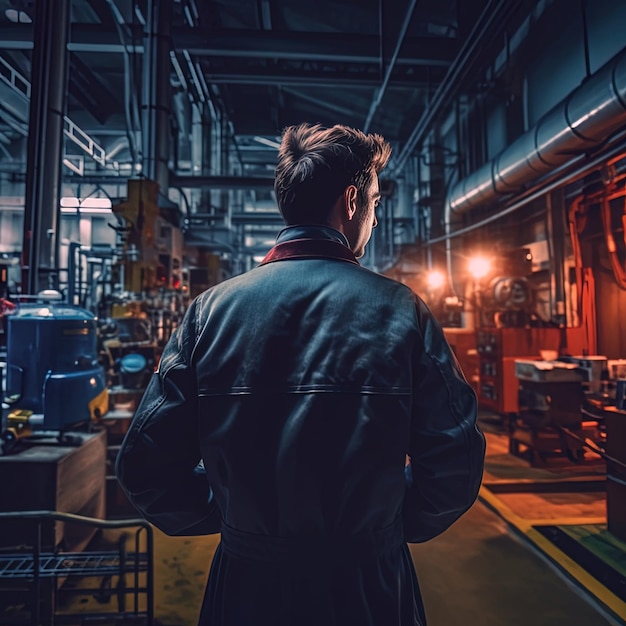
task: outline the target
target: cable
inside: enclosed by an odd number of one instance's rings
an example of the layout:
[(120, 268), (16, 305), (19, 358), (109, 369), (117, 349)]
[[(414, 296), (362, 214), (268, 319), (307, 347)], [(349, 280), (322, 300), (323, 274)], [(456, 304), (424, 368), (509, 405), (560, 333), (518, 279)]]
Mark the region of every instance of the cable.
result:
[(577, 315), (582, 316), (583, 282), (583, 272), (582, 255), (579, 234), (581, 231), (578, 222), (578, 216), (583, 205), (584, 195), (579, 195), (571, 203), (568, 213), (568, 219), (571, 243), (574, 260), (577, 298)]
[[(429, 240), (426, 244), (431, 245), (469, 233), (506, 216), (524, 207), (554, 190), (576, 181), (601, 166), (606, 168), (612, 163), (625, 157), (624, 148), (625, 135), (621, 133), (617, 145), (612, 145), (612, 151), (610, 155), (603, 154), (590, 161), (586, 153), (563, 165), (558, 167), (542, 182), (527, 190), (523, 196), (516, 200), (512, 197), (507, 198), (513, 202), (497, 213), (464, 227)], [(622, 174), (620, 178), (624, 178), (626, 174)], [(607, 157), (611, 159), (606, 161)]]
[(178, 186), (171, 186), (171, 187), (179, 192), (180, 196), (183, 200), (185, 205), (186, 210), (186, 214), (188, 218), (192, 216), (190, 203), (182, 187)]
[(416, 146), (420, 144), (427, 130), (449, 100), (450, 96), (458, 87), (468, 73), (471, 65), (479, 56), (479, 48), (484, 45), (484, 38), (488, 36), (493, 37), (495, 33), (500, 32), (503, 24), (506, 20), (520, 5), (520, 1), (489, 0), (478, 18), (443, 80), (439, 85), (425, 110), (396, 159), (393, 168), (393, 173), (398, 174), (402, 169)]
[(604, 196), (601, 203), (601, 213), (605, 243), (609, 256), (615, 280), (620, 289), (626, 290), (626, 272), (622, 266), (618, 253), (617, 246), (612, 232), (611, 209), (610, 201), (614, 199), (626, 197), (626, 190), (622, 190), (618, 192)]
[(410, 0), (404, 20), (396, 43), (396, 47), (394, 51), (386, 72), (381, 86), (376, 92), (372, 101), (370, 107), (365, 123), (363, 127), (363, 132), (368, 133), (371, 122), (381, 102), (387, 87), (410, 23), (413, 15), (417, 0)]
[[(558, 425), (553, 426), (565, 434), (579, 441), (593, 452), (605, 460), (619, 466), (624, 469), (626, 469), (626, 463), (609, 455), (603, 450), (597, 446), (594, 441), (593, 445), (586, 439), (584, 439), (569, 429)], [(592, 415), (583, 409), (583, 413), (587, 415)], [(594, 419), (598, 419), (596, 415)]]

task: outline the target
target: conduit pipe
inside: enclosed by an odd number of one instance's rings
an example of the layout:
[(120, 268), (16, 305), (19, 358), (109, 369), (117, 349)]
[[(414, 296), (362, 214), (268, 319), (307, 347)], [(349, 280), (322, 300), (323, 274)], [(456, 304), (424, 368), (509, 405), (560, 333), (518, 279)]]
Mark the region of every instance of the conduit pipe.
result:
[(476, 22), (473, 28), (443, 80), (438, 87), (420, 119), (417, 123), (399, 154), (394, 160), (393, 175), (399, 175), (407, 161), (411, 156), (416, 146), (420, 145), (445, 105), (449, 102), (455, 91), (462, 82), (479, 54), (480, 45), (483, 45), (486, 37), (493, 37), (495, 32), (499, 32), (500, 22), (518, 8), (520, 0), (489, 0)]
[(382, 100), (390, 79), (397, 59), (416, 6), (417, 0), (410, 0), (407, 10), (400, 32), (393, 55), (386, 72), (381, 87), (377, 89), (372, 102), (363, 128), (363, 132), (368, 133), (371, 122)]
[(535, 127), (520, 137), (491, 161), (452, 188), (448, 201), (450, 212), (459, 215), (486, 202), (492, 201), (499, 195), (515, 192), (521, 187), (569, 160), (575, 155), (599, 144), (626, 124), (626, 47), (616, 56), (544, 116)]
[(447, 262), (449, 273), (451, 268), (451, 221), (453, 216), (459, 216), (483, 204), (492, 202), (500, 196), (518, 191), (524, 186), (589, 149), (599, 145), (626, 124), (626, 47), (552, 109), (530, 130), (521, 136), (492, 160), (453, 187), (447, 197), (444, 212)]

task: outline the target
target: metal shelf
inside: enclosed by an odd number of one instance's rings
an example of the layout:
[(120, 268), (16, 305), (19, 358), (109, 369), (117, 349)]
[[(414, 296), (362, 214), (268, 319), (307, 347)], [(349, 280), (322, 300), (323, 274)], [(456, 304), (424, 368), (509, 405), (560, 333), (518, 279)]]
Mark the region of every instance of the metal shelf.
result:
[[(106, 551), (99, 552), (65, 553), (54, 554), (45, 552), (39, 555), (39, 577), (44, 578), (74, 575), (91, 576), (108, 575), (120, 575), (126, 573), (136, 573), (148, 571), (149, 559), (146, 553), (127, 552), (122, 560), (119, 555)], [(0, 580), (4, 579), (17, 578), (21, 579), (35, 576), (37, 567), (31, 551), (25, 553), (17, 552), (6, 554), (0, 554)]]
[[(36, 626), (60, 624), (83, 624), (106, 621), (152, 625), (154, 620), (153, 611), (153, 536), (151, 526), (142, 519), (104, 520), (53, 511), (23, 511), (7, 513), (0, 512), (0, 529), (3, 522), (33, 522), (33, 540), (31, 544), (10, 547), (0, 550), (0, 594), (9, 594), (14, 600), (21, 596), (27, 599), (19, 616), (0, 614), (0, 624), (30, 624)], [(57, 546), (42, 546), (43, 526), (57, 522), (63, 522), (88, 526), (96, 529), (133, 530), (133, 535), (128, 540), (134, 543), (133, 549), (127, 551), (127, 537), (123, 533), (111, 549), (86, 549), (80, 552), (64, 552)], [(87, 596), (102, 595), (103, 591), (110, 599), (115, 597), (115, 604), (108, 601), (101, 611), (85, 611), (79, 600)], [(63, 584), (71, 579), (72, 585)], [(74, 605), (82, 610), (73, 611)], [(79, 601), (72, 604), (71, 598)]]

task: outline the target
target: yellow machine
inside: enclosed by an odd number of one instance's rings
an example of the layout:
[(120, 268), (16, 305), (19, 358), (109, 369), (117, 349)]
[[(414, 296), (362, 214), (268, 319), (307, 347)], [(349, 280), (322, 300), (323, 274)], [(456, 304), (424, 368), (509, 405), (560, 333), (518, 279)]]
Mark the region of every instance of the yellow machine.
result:
[(124, 250), (123, 264), (124, 270), (124, 290), (133, 293), (139, 293), (147, 288), (157, 287), (157, 271), (159, 263), (156, 241), (159, 214), (158, 199), (158, 184), (154, 181), (146, 179), (133, 179), (128, 181), (128, 197), (127, 201), (112, 207), (113, 212), (120, 217), (124, 224), (120, 231), (122, 235)]

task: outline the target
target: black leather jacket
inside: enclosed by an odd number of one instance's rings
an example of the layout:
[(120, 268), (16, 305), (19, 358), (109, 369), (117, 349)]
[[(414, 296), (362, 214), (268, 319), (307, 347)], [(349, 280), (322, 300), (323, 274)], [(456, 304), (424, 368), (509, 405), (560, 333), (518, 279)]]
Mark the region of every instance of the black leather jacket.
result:
[[(439, 327), (426, 305), (406, 286), (339, 258), (286, 259), (265, 265), (210, 288), (191, 304), (180, 327), (167, 345), (117, 458), (118, 478), (132, 502), (146, 518), (169, 535), (238, 532), (250, 537), (307, 539), (357, 536), (400, 525), (401, 541), (422, 542), (442, 533), (474, 503), (481, 482), (485, 441), (476, 424), (476, 399)], [(278, 242), (304, 238), (347, 242), (341, 233), (326, 227), (290, 227), (281, 232)], [(405, 455), (411, 458), (411, 481), (405, 479)]]

